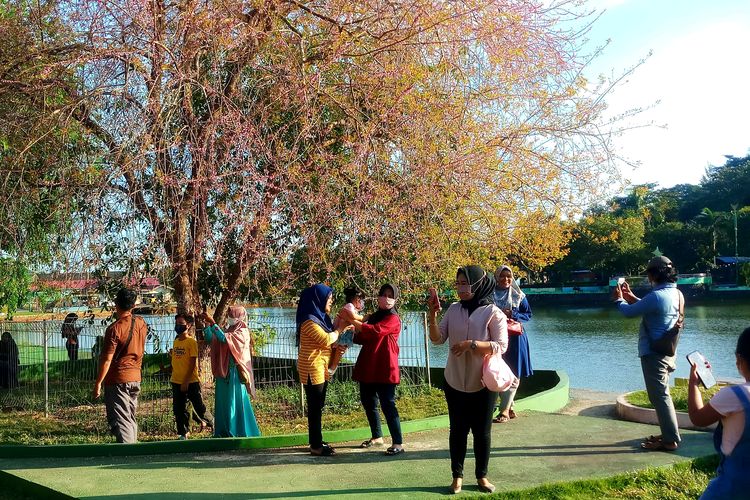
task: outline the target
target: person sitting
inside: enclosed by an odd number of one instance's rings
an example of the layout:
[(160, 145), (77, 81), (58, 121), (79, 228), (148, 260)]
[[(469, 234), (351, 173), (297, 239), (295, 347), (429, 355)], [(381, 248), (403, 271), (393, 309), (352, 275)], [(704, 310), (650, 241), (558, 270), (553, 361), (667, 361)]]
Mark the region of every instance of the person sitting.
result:
[(688, 411), (691, 422), (697, 426), (705, 427), (720, 422), (714, 433), (714, 444), (721, 460), (715, 478), (711, 480), (701, 498), (703, 500), (727, 500), (748, 498), (750, 489), (750, 429), (750, 356), (750, 327), (743, 331), (738, 340), (735, 354), (737, 368), (746, 383), (722, 388), (705, 406), (698, 386), (700, 382), (696, 364), (691, 367), (688, 392)]

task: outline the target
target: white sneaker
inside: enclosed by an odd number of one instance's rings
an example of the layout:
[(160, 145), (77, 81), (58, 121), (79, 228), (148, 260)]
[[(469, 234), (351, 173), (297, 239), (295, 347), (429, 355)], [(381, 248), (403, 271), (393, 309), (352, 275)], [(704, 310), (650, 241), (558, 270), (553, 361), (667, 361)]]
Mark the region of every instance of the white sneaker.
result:
[(185, 440), (187, 439), (186, 435), (179, 435), (178, 438), (178, 440)]

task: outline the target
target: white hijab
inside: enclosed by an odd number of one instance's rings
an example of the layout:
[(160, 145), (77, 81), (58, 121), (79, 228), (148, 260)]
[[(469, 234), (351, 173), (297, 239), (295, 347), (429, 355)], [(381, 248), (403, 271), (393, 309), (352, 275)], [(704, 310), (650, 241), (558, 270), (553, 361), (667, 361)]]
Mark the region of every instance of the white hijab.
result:
[(520, 288), (515, 279), (511, 268), (505, 265), (504, 265), (495, 270), (495, 275), (496, 283), (499, 283), (499, 279), (501, 272), (506, 271), (510, 272), (511, 276), (511, 284), (509, 288), (503, 289), (495, 288), (494, 293), (494, 299), (495, 305), (501, 309), (509, 309), (518, 308), (521, 302), (525, 297), (524, 293)]

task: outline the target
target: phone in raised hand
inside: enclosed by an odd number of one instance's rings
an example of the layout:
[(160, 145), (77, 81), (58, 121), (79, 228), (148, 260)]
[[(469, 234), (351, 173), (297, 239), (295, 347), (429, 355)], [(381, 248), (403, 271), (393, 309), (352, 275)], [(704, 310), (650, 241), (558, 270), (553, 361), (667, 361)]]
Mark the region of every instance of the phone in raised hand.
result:
[(706, 358), (697, 350), (690, 353), (686, 356), (689, 363), (692, 365), (696, 366), (698, 376), (704, 388), (708, 389), (714, 386), (717, 382), (710, 369), (706, 364)]
[(435, 304), (437, 312), (441, 310), (441, 307), (439, 299), (436, 288), (432, 287), (431, 286), (428, 290), (430, 298), (429, 297), (430, 303)]

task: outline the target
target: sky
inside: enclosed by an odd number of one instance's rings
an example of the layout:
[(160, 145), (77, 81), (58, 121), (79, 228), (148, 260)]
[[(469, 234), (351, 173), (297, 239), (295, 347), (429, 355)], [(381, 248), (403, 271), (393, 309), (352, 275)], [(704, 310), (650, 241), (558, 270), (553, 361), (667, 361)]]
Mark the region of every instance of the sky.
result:
[(744, 156), (750, 154), (750, 0), (590, 0), (587, 5), (604, 12), (589, 34), (589, 48), (611, 41), (604, 53), (592, 64), (588, 76), (593, 81), (599, 73), (607, 76), (618, 75), (652, 53), (623, 85), (607, 98), (610, 113), (614, 115), (632, 108), (650, 108), (631, 121), (634, 125), (654, 122), (654, 126), (629, 131), (617, 140), (619, 153), (639, 164), (636, 168), (621, 164), (622, 175), (634, 184), (657, 183), (661, 188), (683, 183), (698, 183), (709, 165), (725, 164), (725, 155)]

